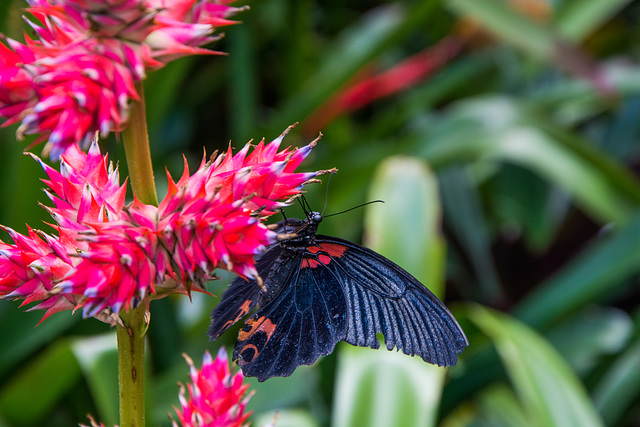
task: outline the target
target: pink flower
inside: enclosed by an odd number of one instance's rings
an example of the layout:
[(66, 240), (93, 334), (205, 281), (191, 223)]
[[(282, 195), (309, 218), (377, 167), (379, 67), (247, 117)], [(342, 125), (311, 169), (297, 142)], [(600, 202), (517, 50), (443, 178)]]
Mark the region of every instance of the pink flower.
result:
[(48, 194), (54, 206), (47, 209), (57, 224), (58, 237), (32, 232), (27, 237), (11, 231), (15, 244), (0, 244), (0, 272), (5, 271), (4, 279), (0, 279), (0, 297), (40, 302), (37, 307), (58, 310), (82, 307), (84, 315), (110, 319), (110, 314), (139, 305), (147, 297), (160, 297), (167, 293), (205, 292), (205, 282), (215, 278), (215, 269), (223, 268), (245, 277), (257, 277), (253, 257), (274, 241), (276, 234), (263, 225), (262, 220), (287, 203), (288, 199), (300, 193), (303, 186), (318, 174), (326, 172), (296, 173), (295, 169), (309, 153), (315, 142), (296, 150), (278, 150), (288, 130), (269, 144), (261, 142), (251, 151), (249, 143), (235, 155), (230, 150), (208, 162), (203, 161), (197, 171), (191, 176), (187, 164), (178, 183), (168, 176), (168, 192), (158, 207), (144, 204), (136, 199), (128, 206), (124, 206), (125, 186), (119, 183), (118, 172), (101, 153), (95, 142), (86, 154), (73, 145), (62, 157), (59, 173), (39, 160), (47, 175)]
[(29, 12), (35, 17), (36, 22), (27, 19), (37, 38), (27, 38), (25, 45), (4, 37), (5, 45), (0, 43), (0, 116), (7, 118), (5, 125), (21, 121), (17, 137), (30, 134), (39, 134), (36, 143), (47, 141), (45, 152), (56, 161), (68, 147), (76, 143), (85, 149), (98, 131), (103, 136), (114, 131), (121, 131), (126, 127), (130, 102), (139, 99), (133, 84), (145, 78), (147, 70), (160, 68), (169, 61), (187, 55), (217, 53), (201, 48), (218, 37), (212, 36), (217, 27), (235, 23), (228, 18), (242, 9), (229, 6), (227, 0), (30, 0)]
[(23, 305), (39, 302), (29, 310), (39, 309), (46, 310), (43, 320), (52, 314), (59, 311), (72, 309), (81, 304), (84, 297), (54, 290), (54, 286), (73, 270), (80, 262), (79, 258), (71, 255), (87, 250), (87, 243), (79, 233), (89, 231), (88, 223), (117, 219), (124, 206), (126, 186), (119, 184), (118, 172), (101, 154), (97, 144), (93, 144), (88, 154), (81, 151), (75, 146), (66, 152), (62, 159), (59, 172), (48, 166), (35, 156), (47, 174), (49, 179), (43, 181), (50, 187), (47, 193), (53, 202), (55, 207), (47, 209), (57, 223), (58, 237), (30, 229), (27, 237), (5, 227), (15, 243), (11, 244), (0, 242), (0, 298), (9, 299), (23, 299)]
[(181, 408), (174, 408), (179, 421), (171, 420), (174, 427), (242, 427), (250, 414), (245, 412), (245, 407), (251, 395), (245, 396), (249, 384), (243, 384), (243, 378), (242, 372), (231, 373), (226, 352), (222, 347), (214, 361), (207, 350), (203, 357), (202, 367), (199, 371), (188, 356), (184, 356), (190, 368), (191, 383), (187, 384), (187, 389), (181, 385), (179, 396)]
[(78, 297), (69, 294), (65, 295), (60, 293), (52, 294), (51, 292), (56, 282), (60, 280), (73, 269), (73, 261), (68, 255), (74, 248), (69, 240), (62, 235), (60, 239), (29, 229), (27, 237), (6, 227), (2, 227), (14, 239), (14, 244), (0, 243), (0, 298), (24, 300), (22, 305), (39, 302), (29, 310), (46, 310), (42, 320), (57, 312), (74, 308), (78, 301)]
[(19, 137), (25, 134), (43, 134), (41, 139), (49, 139), (45, 150), (50, 150), (50, 157), (58, 160), (68, 147), (77, 142), (82, 148), (87, 147), (97, 132), (106, 135), (111, 131), (122, 131), (128, 117), (130, 99), (138, 99), (133, 84), (133, 77), (127, 68), (111, 60), (105, 56), (82, 51), (74, 55), (59, 56), (48, 61), (40, 61), (41, 70), (34, 82), (38, 91), (38, 101), (29, 111), (18, 130)]
[[(77, 146), (73, 146), (65, 152), (61, 159), (59, 172), (49, 166), (34, 155), (32, 156), (46, 172), (48, 179), (43, 181), (49, 188), (46, 193), (55, 206), (47, 209), (59, 226), (66, 230), (67, 234), (74, 232), (75, 239), (78, 232), (89, 230), (89, 224), (114, 221), (119, 219), (125, 206), (126, 184), (120, 184), (118, 170), (108, 160), (108, 155), (102, 156), (98, 144), (94, 141), (87, 153), (81, 152)], [(79, 247), (85, 248), (86, 244), (80, 241)]]

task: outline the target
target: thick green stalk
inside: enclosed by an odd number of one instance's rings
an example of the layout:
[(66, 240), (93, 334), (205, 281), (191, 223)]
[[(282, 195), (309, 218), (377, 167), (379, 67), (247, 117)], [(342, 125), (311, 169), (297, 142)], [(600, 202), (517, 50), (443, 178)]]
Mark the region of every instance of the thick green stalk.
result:
[(141, 82), (136, 83), (136, 89), (140, 97), (140, 102), (134, 102), (131, 108), (129, 123), (126, 129), (122, 132), (122, 136), (129, 174), (129, 179), (134, 193), (140, 201), (147, 204), (158, 205), (158, 200), (156, 191), (150, 151), (145, 108), (143, 86)]
[[(120, 314), (122, 325), (117, 325), (120, 419), (120, 427), (145, 427), (144, 358), (144, 348), (145, 336), (148, 325), (148, 301), (141, 301), (140, 305), (136, 308)], [(135, 86), (141, 101), (133, 103), (128, 127), (122, 134), (131, 185), (134, 193), (141, 202), (154, 205), (158, 204), (149, 144), (142, 81)]]
[(138, 307), (120, 315), (123, 325), (116, 326), (117, 332), (118, 356), (119, 388), (120, 418), (120, 427), (145, 427), (144, 358), (144, 349), (145, 335), (148, 324), (147, 311), (147, 304), (143, 301)]

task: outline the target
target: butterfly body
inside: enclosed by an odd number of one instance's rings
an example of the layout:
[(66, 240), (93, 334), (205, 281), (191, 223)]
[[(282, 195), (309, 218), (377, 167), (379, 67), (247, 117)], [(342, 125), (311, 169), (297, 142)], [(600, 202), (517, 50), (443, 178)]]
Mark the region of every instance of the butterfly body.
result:
[(442, 366), (456, 365), (457, 356), (468, 344), (465, 335), (447, 308), (420, 282), (396, 264), (371, 250), (343, 239), (315, 234), (322, 217), (318, 212), (308, 212), (306, 220), (288, 219), (280, 224), (279, 242), (272, 245), (256, 258), (256, 267), (263, 281), (234, 279), (211, 314), (212, 321), (209, 333), (212, 340), (217, 338), (230, 326), (257, 309), (245, 323), (245, 328), (240, 331), (234, 352), (234, 358), (247, 376), (255, 376), (261, 381), (274, 376), (288, 376), (301, 364), (311, 365), (318, 357), (330, 354), (340, 340), (354, 345), (379, 348), (378, 333), (383, 333), (387, 349), (397, 348), (409, 355), (418, 355), (428, 362)]

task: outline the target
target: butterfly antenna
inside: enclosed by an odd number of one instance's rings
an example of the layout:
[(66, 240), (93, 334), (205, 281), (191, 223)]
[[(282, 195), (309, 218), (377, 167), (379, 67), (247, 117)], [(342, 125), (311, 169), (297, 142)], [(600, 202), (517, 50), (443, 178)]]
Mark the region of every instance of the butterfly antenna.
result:
[(329, 187), (330, 181), (332, 177), (335, 172), (329, 175), (327, 180), (325, 198), (325, 203), (321, 213), (321, 216), (323, 216), (327, 206), (328, 198)]
[(284, 209), (280, 209), (280, 212), (283, 218), (283, 222), (286, 224), (287, 223), (287, 219), (285, 214)]
[(353, 207), (343, 211), (323, 216), (323, 218), (325, 218), (345, 213), (365, 206), (370, 204), (377, 203), (384, 203), (384, 201), (382, 200), (373, 200), (375, 201), (370, 201)]
[(309, 204), (304, 195), (305, 194), (301, 194), (300, 201), (301, 206), (306, 217), (308, 213), (310, 210)]

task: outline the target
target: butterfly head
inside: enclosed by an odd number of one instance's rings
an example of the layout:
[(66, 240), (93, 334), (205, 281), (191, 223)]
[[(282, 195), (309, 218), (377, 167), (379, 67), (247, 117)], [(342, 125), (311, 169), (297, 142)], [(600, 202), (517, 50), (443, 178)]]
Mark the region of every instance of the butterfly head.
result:
[(311, 223), (315, 223), (316, 227), (321, 222), (323, 217), (321, 213), (314, 211), (312, 211), (307, 213), (307, 221)]
[(322, 214), (316, 211), (307, 212), (307, 218), (297, 232), (304, 240), (314, 239), (317, 232), (317, 228), (323, 217)]

